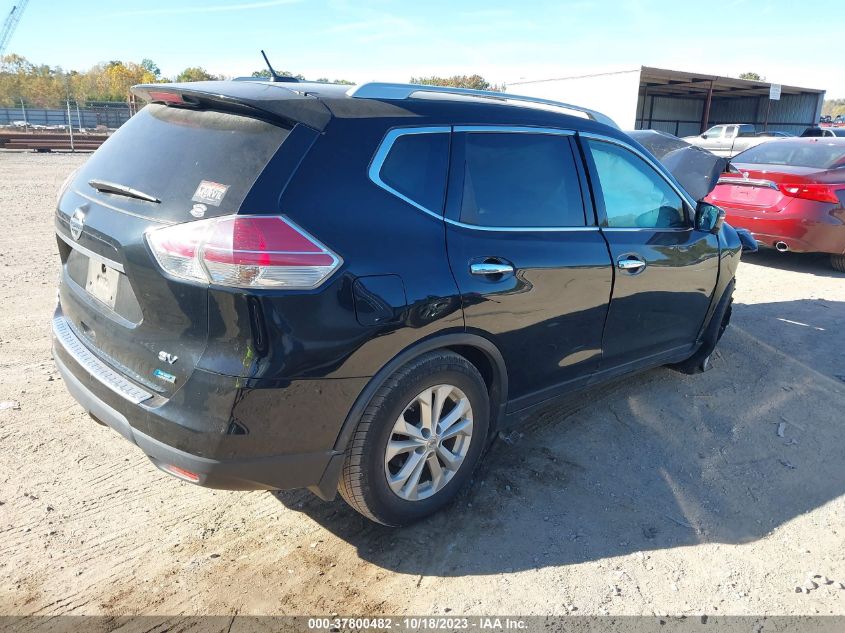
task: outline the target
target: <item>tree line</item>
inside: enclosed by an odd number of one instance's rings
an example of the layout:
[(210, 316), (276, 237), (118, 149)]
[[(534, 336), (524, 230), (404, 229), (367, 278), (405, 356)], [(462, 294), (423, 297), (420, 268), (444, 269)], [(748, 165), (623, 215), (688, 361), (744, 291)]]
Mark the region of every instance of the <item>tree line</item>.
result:
[[(34, 63), (19, 55), (11, 54), (0, 58), (0, 107), (11, 107), (20, 106), (22, 101), (27, 107), (61, 107), (69, 100), (83, 105), (95, 102), (113, 101), (124, 102), (128, 99), (130, 87), (137, 84), (167, 82), (190, 82), (231, 78), (208, 72), (205, 68), (198, 66), (189, 67), (172, 77), (163, 76), (157, 64), (150, 59), (143, 59), (140, 63), (115, 60), (100, 63), (85, 71), (65, 70), (60, 67)], [(270, 78), (269, 70), (255, 70), (250, 76)], [(351, 84), (351, 81), (320, 78), (315, 81)], [(283, 71), (281, 75), (303, 79), (302, 75)]]
[[(230, 78), (210, 73), (201, 66), (188, 67), (174, 77), (164, 77), (157, 64), (150, 59), (143, 59), (140, 63), (115, 60), (100, 63), (85, 71), (65, 70), (60, 67), (34, 63), (19, 55), (11, 54), (0, 58), (0, 107), (17, 107), (22, 103), (28, 107), (62, 107), (68, 100), (83, 105), (98, 102), (111, 101), (124, 102), (128, 99), (130, 86), (143, 83), (204, 81)], [(493, 85), (478, 74), (447, 77), (430, 76), (410, 78), (411, 83), (471, 88), (487, 90), (503, 90), (504, 86)], [(314, 80), (323, 83), (353, 84), (347, 80), (322, 77)], [(269, 69), (261, 69), (250, 73), (254, 77), (270, 77)], [(278, 74), (303, 80), (304, 76), (283, 70)]]

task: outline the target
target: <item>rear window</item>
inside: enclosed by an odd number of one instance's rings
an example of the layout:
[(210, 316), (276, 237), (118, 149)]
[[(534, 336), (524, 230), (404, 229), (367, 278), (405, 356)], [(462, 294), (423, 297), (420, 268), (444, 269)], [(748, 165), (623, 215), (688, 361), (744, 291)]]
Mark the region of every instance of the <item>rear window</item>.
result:
[(395, 192), (430, 211), (442, 213), (444, 201), (448, 163), (449, 137), (448, 133), (406, 133), (396, 139), (381, 167), (379, 176), (384, 183)]
[[(212, 111), (199, 111), (152, 104), (145, 107), (120, 128), (85, 164), (76, 180), (76, 188), (87, 195), (95, 195), (117, 206), (157, 219), (185, 221), (192, 219), (188, 214), (194, 204), (205, 204), (207, 217), (237, 212), (252, 185), (289, 134), (288, 130), (266, 122), (235, 114)], [(85, 183), (92, 179), (124, 185), (161, 199), (161, 204), (153, 204), (126, 197), (97, 193)]]
[(738, 163), (779, 165), (825, 169), (845, 166), (845, 145), (831, 142), (771, 141), (751, 148), (737, 155), (731, 162)]

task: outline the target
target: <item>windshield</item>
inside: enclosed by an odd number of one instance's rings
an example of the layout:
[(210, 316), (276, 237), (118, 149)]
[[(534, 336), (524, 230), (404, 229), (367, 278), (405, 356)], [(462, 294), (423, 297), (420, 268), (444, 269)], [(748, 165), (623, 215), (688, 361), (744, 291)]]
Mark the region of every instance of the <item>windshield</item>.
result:
[(771, 141), (751, 148), (737, 155), (731, 162), (738, 163), (779, 165), (825, 169), (837, 168), (845, 166), (845, 144), (839, 143), (787, 141)]

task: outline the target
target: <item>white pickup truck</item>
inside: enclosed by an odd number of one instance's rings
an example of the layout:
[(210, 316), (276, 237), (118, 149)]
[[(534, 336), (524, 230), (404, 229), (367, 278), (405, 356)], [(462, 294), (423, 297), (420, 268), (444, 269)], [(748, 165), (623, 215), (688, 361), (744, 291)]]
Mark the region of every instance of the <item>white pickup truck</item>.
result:
[(684, 137), (683, 140), (693, 145), (706, 149), (719, 156), (730, 158), (750, 147), (771, 140), (774, 136), (764, 133), (758, 133), (754, 125), (748, 124), (725, 124), (713, 126), (702, 134), (697, 136)]

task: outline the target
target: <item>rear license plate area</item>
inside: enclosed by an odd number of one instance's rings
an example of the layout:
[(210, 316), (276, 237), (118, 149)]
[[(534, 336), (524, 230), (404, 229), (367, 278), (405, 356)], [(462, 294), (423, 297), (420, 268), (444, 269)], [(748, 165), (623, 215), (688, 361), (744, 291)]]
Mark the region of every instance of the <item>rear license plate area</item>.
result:
[(115, 305), (120, 275), (119, 271), (93, 259), (89, 259), (85, 289), (92, 296), (113, 310)]

